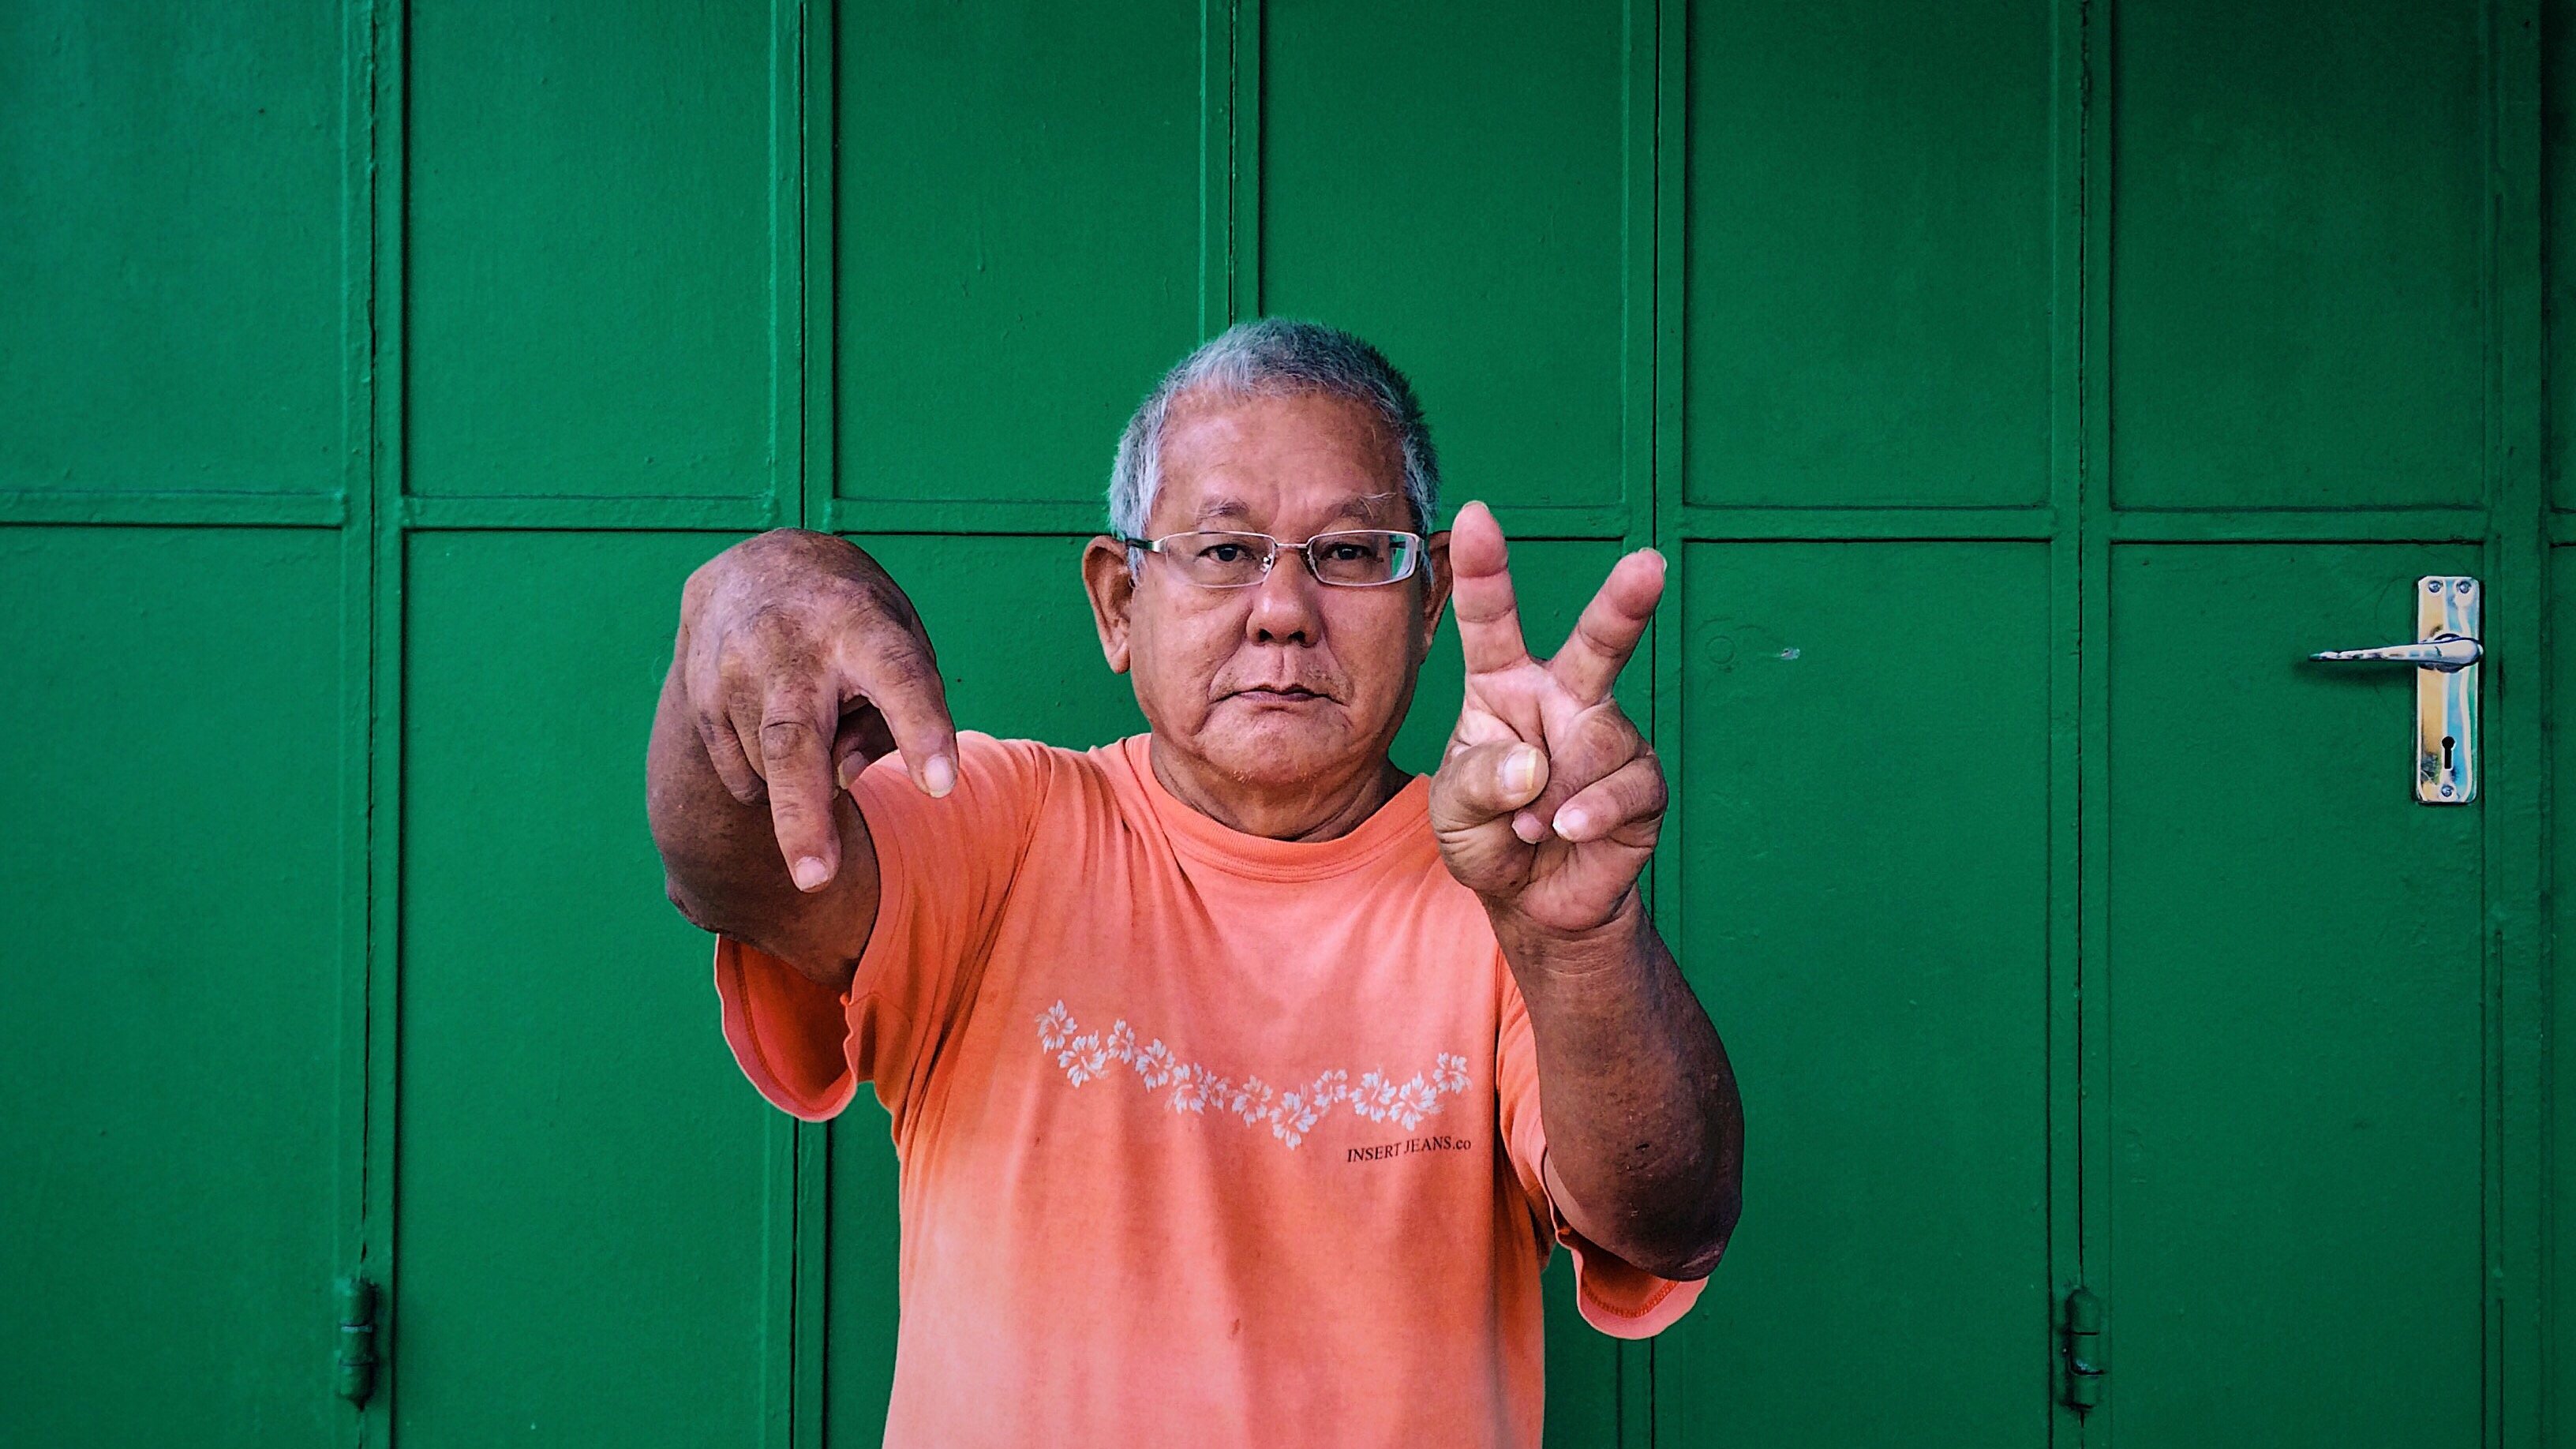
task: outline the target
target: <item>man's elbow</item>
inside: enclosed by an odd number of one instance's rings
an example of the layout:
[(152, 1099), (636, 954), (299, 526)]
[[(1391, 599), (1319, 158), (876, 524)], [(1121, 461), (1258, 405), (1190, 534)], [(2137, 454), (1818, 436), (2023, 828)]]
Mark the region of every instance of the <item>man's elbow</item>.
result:
[(721, 934), (722, 930), (676, 876), (666, 870), (665, 883), (667, 899), (684, 919), (704, 931)]
[(1652, 1269), (1658, 1276), (1677, 1281), (1692, 1281), (1710, 1277), (1724, 1256), (1740, 1214), (1740, 1191), (1730, 1186), (1713, 1195), (1702, 1216), (1702, 1220), (1682, 1241), (1679, 1252), (1669, 1271)]

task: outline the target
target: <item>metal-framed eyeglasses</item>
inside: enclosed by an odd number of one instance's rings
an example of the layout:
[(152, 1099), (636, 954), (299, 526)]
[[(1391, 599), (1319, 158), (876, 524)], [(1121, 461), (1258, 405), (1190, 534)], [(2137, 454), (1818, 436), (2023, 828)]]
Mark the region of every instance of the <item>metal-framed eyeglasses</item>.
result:
[(1425, 544), (1423, 537), (1408, 531), (1361, 529), (1318, 533), (1302, 543), (1290, 543), (1259, 532), (1208, 530), (1175, 533), (1151, 539), (1120, 537), (1118, 541), (1131, 548), (1163, 555), (1188, 582), (1210, 589), (1242, 588), (1262, 583), (1284, 550), (1303, 554), (1310, 572), (1319, 583), (1336, 587), (1375, 587), (1403, 581), (1419, 569)]

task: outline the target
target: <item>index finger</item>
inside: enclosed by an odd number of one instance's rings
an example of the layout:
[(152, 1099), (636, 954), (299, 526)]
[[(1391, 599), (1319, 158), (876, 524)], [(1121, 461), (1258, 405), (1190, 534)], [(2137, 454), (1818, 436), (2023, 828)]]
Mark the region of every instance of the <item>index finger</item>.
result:
[(1589, 705), (1607, 698), (1615, 680), (1634, 653), (1665, 587), (1665, 561), (1658, 552), (1647, 548), (1621, 558), (1583, 612), (1565, 644), (1548, 665), (1550, 674), (1579, 700)]
[(956, 734), (936, 664), (923, 640), (903, 637), (864, 644), (843, 663), (858, 693), (881, 715), (909, 774), (917, 786), (934, 798), (948, 795), (956, 782)]
[(1461, 509), (1452, 524), (1449, 554), (1452, 577), (1452, 595), (1467, 673), (1476, 674), (1502, 670), (1529, 658), (1519, 619), (1504, 537), (1497, 522), (1482, 502), (1470, 502)]

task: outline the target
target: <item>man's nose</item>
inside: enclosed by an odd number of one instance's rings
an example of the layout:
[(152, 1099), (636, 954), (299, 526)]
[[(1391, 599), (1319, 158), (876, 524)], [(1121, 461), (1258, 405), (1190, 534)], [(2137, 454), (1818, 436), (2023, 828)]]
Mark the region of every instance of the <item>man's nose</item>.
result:
[(1264, 578), (1252, 588), (1253, 604), (1247, 619), (1247, 634), (1253, 642), (1315, 644), (1322, 630), (1319, 595), (1323, 586), (1313, 577), (1303, 551), (1283, 546)]

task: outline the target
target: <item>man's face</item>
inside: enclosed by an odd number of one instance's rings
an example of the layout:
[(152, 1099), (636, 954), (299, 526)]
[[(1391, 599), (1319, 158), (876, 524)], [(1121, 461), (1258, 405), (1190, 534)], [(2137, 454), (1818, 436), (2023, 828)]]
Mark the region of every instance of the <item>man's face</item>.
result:
[[(1444, 534), (1429, 551), (1430, 569), (1393, 585), (1353, 588), (1320, 584), (1300, 556), (1284, 547), (1266, 578), (1252, 586), (1214, 590), (1190, 582), (1168, 558), (1149, 554), (1131, 583), (1120, 551), (1097, 549), (1087, 571), (1111, 664), (1132, 671), (1138, 699), (1162, 747), (1178, 750), (1221, 778), (1268, 790), (1335, 781), (1376, 769), (1402, 721), (1448, 589)], [(1413, 529), (1403, 491), (1400, 447), (1367, 408), (1345, 399), (1310, 394), (1240, 399), (1183, 395), (1169, 414), (1163, 441), (1160, 489), (1144, 531), (1147, 538), (1206, 528), (1258, 532), (1295, 544), (1321, 532), (1358, 528)]]

